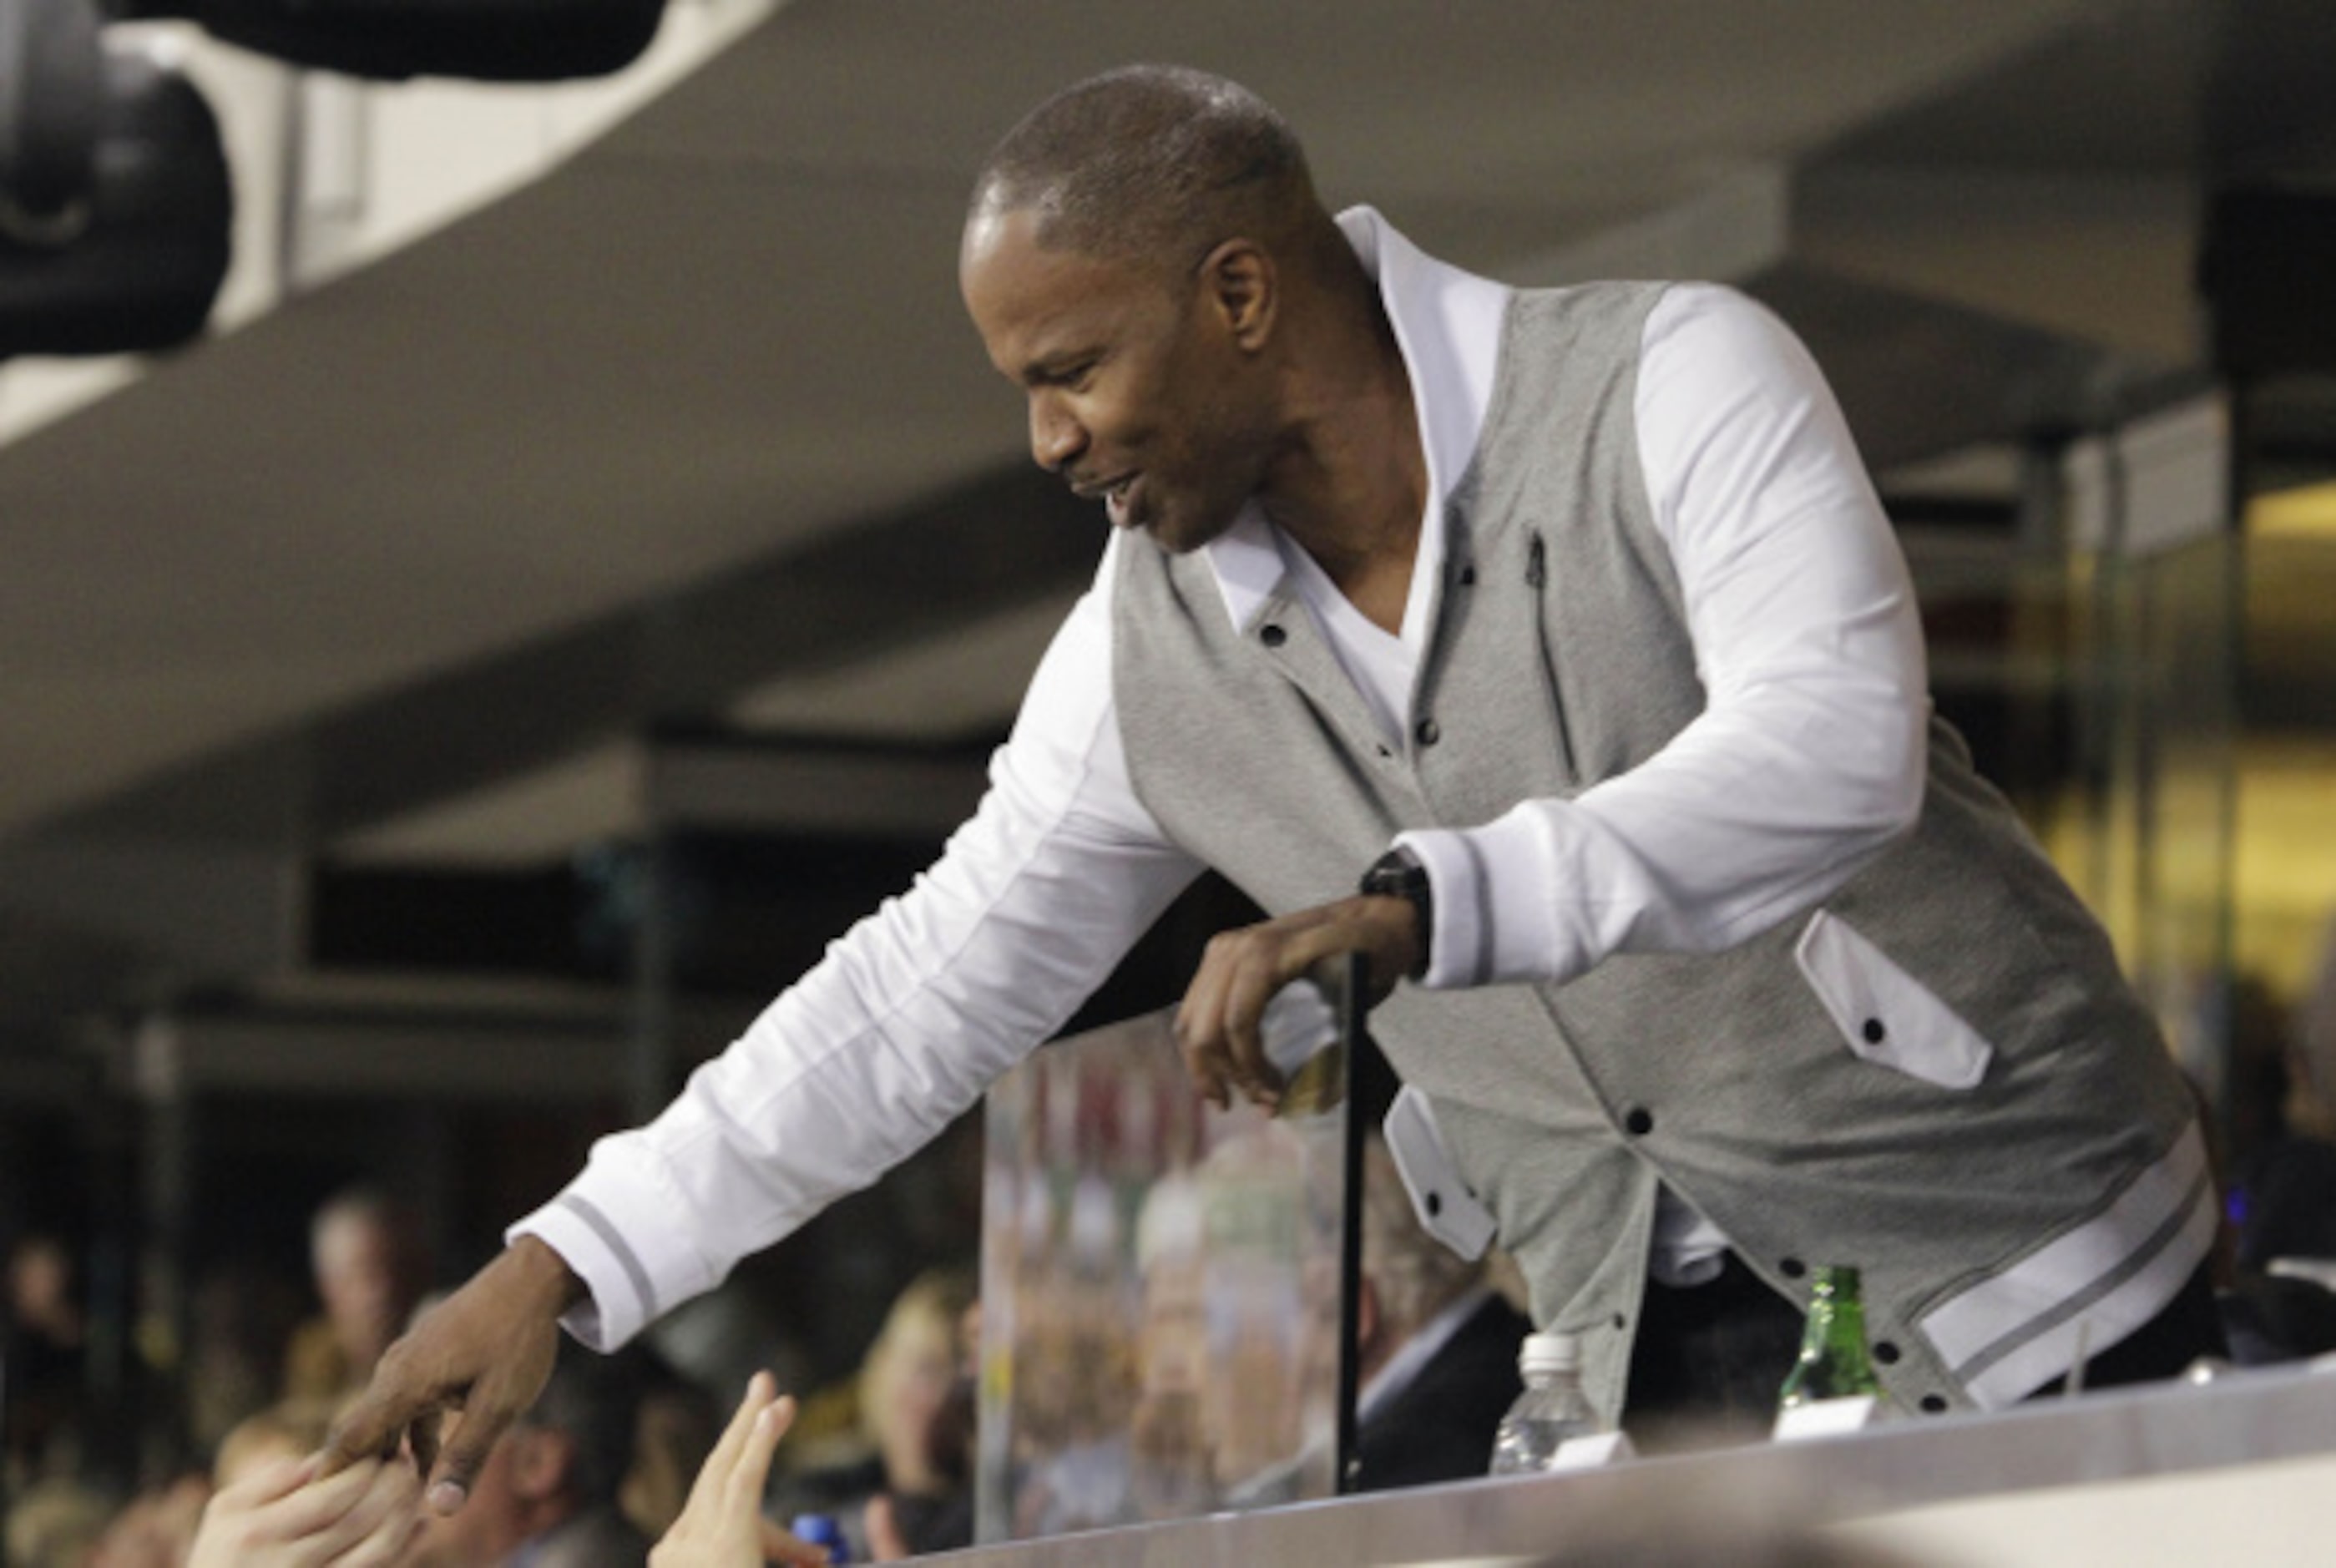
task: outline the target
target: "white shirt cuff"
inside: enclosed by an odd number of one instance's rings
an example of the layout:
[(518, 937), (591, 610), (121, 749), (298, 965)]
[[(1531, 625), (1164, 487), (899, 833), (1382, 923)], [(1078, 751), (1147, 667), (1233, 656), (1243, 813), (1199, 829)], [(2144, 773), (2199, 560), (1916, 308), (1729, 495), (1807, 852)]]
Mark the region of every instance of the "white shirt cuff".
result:
[(1492, 939), (1487, 880), (1465, 833), (1453, 830), (1422, 830), (1399, 833), (1394, 843), (1416, 855), (1428, 873), (1434, 930), (1424, 934), (1428, 942), (1429, 964), (1418, 983), (1433, 989), (1484, 984)]
[[(598, 1352), (618, 1349), (663, 1313), (718, 1282), (671, 1219), (680, 1205), (652, 1160), (628, 1158), (604, 1143), (586, 1170), (556, 1198), (508, 1228), (506, 1244), (521, 1235), (533, 1235), (550, 1247), (585, 1284), (589, 1296), (561, 1317), (561, 1323), (578, 1340)], [(631, 1167), (622, 1178), (612, 1167), (620, 1164)]]

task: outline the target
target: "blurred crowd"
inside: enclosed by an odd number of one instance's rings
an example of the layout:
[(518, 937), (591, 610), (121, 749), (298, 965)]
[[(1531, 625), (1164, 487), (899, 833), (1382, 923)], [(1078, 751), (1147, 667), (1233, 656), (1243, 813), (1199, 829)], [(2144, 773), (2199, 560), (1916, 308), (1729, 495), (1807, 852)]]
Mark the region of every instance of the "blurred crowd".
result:
[[(5, 1503), (5, 1562), (15, 1568), (215, 1568), (274, 1560), (250, 1543), (298, 1511), (335, 1510), (336, 1529), (378, 1524), (395, 1548), (349, 1559), (420, 1568), (644, 1568), (655, 1544), (673, 1534), (740, 1389), (707, 1386), (645, 1341), (610, 1357), (565, 1346), (541, 1399), (499, 1443), (462, 1510), (393, 1538), (387, 1522), (420, 1516), (410, 1464), (365, 1467), (305, 1488), (337, 1412), (362, 1389), (384, 1352), (433, 1300), (433, 1267), (412, 1209), (369, 1187), (335, 1194), (314, 1213), (307, 1252), (314, 1300), (304, 1306), (239, 1275), (207, 1284), (194, 1299), (164, 1458), (148, 1457), (139, 1485), (111, 1484), (92, 1452), (119, 1415), (94, 1399), (84, 1262), (62, 1236), (24, 1234), (9, 1250), (0, 1500)], [(808, 1514), (832, 1517), (854, 1561), (890, 1561), (970, 1541), (973, 1290), (963, 1272), (936, 1270), (901, 1293), (859, 1369), (803, 1393), (801, 1416), (759, 1495), (759, 1512), (783, 1522)]]
[[(248, 1568), (332, 1561), (412, 1568), (696, 1568), (763, 1559), (735, 1540), (742, 1520), (824, 1526), (851, 1561), (894, 1561), (971, 1542), (981, 1310), (968, 1271), (930, 1269), (896, 1295), (857, 1368), (823, 1379), (784, 1346), (717, 1322), (723, 1294), (686, 1310), (616, 1357), (564, 1346), (541, 1399), (499, 1443), (459, 1513), (423, 1520), (411, 1463), (367, 1464), (316, 1482), (314, 1456), (387, 1349), (432, 1302), (436, 1272), (415, 1213), (386, 1192), (361, 1187), (330, 1196), (310, 1216), (305, 1292), (233, 1271), (196, 1286), (170, 1380), (169, 1443), (141, 1433), (137, 1484), (115, 1483), (98, 1451), (122, 1452), (122, 1416), (92, 1390), (123, 1387), (121, 1363), (158, 1358), (140, 1329), (116, 1330), (112, 1346), (92, 1320), (89, 1260), (61, 1234), (19, 1233), (7, 1248), (0, 1411), (5, 1563), (16, 1568)], [(1062, 1237), (1089, 1244), (1124, 1212), (1128, 1266), (1108, 1325), (1077, 1317), (1076, 1259), (1041, 1249), (997, 1311), (1013, 1339), (1014, 1534), (1203, 1513), (1249, 1501), (1232, 1488), (1253, 1470), (1279, 1475), (1312, 1453), (1302, 1432), (1276, 1432), (1311, 1365), (1249, 1367), (1241, 1337), (1212, 1334), (1239, 1316), (1225, 1269), (1205, 1270), (1210, 1178), (1256, 1142), (1232, 1139), (1192, 1170), (1152, 1178), (1125, 1202), (1071, 1202)], [(2218, 1162), (2226, 1213), (2218, 1293), (2234, 1359), (2254, 1365), (2336, 1351), (2336, 960), (2321, 992), (2291, 1012), (2252, 982), (2235, 988)], [(1357, 1477), (1368, 1489), (1481, 1475), (1493, 1427), (1517, 1390), (1515, 1349), (1528, 1326), (1499, 1258), (1465, 1262), (1424, 1232), (1383, 1145), (1366, 1149)], [(252, 1544), (305, 1514), (366, 1545), (347, 1556), (271, 1555)], [(1326, 1311), (1337, 1295), (1300, 1271), (1294, 1314)], [(757, 1378), (739, 1405), (749, 1368), (777, 1366), (781, 1378)], [(1047, 1184), (1090, 1199), (1104, 1190), (1075, 1181)], [(708, 1554), (717, 1536), (748, 1556)]]

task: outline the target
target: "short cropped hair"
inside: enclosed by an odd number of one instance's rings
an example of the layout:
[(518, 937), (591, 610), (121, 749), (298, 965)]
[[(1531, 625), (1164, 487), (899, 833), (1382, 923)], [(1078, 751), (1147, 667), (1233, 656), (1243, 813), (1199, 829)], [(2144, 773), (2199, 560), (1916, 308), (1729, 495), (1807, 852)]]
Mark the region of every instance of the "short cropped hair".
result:
[(1227, 79), (1181, 66), (1140, 63), (1074, 83), (1038, 105), (998, 143), (985, 161), (975, 184), (970, 216), (1027, 210), (1037, 213), (1040, 245), (1090, 256), (1196, 264), (1210, 246), (1238, 232), (1268, 243), (1297, 231), (1317, 204), (1302, 146), (1285, 120), (1256, 93)]
[(565, 1434), (574, 1447), (567, 1484), (569, 1491), (588, 1507), (613, 1501), (633, 1461), (639, 1409), (647, 1373), (638, 1351), (599, 1355), (563, 1342), (542, 1394), (518, 1424)]

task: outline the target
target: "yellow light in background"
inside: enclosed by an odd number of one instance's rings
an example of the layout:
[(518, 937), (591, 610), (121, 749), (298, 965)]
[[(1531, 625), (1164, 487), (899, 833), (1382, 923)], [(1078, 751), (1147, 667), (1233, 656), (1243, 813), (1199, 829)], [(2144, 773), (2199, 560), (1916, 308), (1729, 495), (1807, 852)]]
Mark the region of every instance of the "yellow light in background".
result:
[(2251, 537), (2263, 538), (2336, 540), (2336, 481), (2259, 495), (2247, 503), (2244, 529)]
[(2263, 977), (2291, 1005), (2311, 989), (2324, 956), (2336, 911), (2336, 835), (2329, 830), (2336, 813), (2336, 739), (2322, 737), (2253, 738), (2243, 743), (2239, 751), (2234, 945), (2236, 968)]

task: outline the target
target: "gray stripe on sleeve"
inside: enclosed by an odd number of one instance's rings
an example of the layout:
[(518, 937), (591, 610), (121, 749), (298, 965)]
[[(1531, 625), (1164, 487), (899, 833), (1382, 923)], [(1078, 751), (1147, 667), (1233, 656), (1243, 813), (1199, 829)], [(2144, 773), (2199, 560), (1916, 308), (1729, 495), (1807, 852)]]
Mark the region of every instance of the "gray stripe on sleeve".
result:
[(636, 1294), (645, 1324), (658, 1316), (654, 1290), (646, 1269), (607, 1216), (598, 1207), (579, 1194), (566, 1193), (558, 1200), (559, 1205), (570, 1211), (598, 1236), (618, 1260)]
[(1473, 965), (1467, 985), (1479, 988), (1488, 983), (1492, 972), (1496, 934), (1494, 920), (1494, 909), (1487, 862), (1480, 847), (1465, 834), (1456, 839), (1471, 861), (1479, 932), (1479, 940), (1472, 958)]
[(2080, 1313), (2140, 1271), (2175, 1239), (2201, 1203), (2210, 1201), (2210, 1173), (2201, 1169), (2173, 1213), (2117, 1266), (2082, 1290), (2059, 1302), (1966, 1358), (1953, 1371), (1958, 1379), (1969, 1383), (2029, 1341)]

